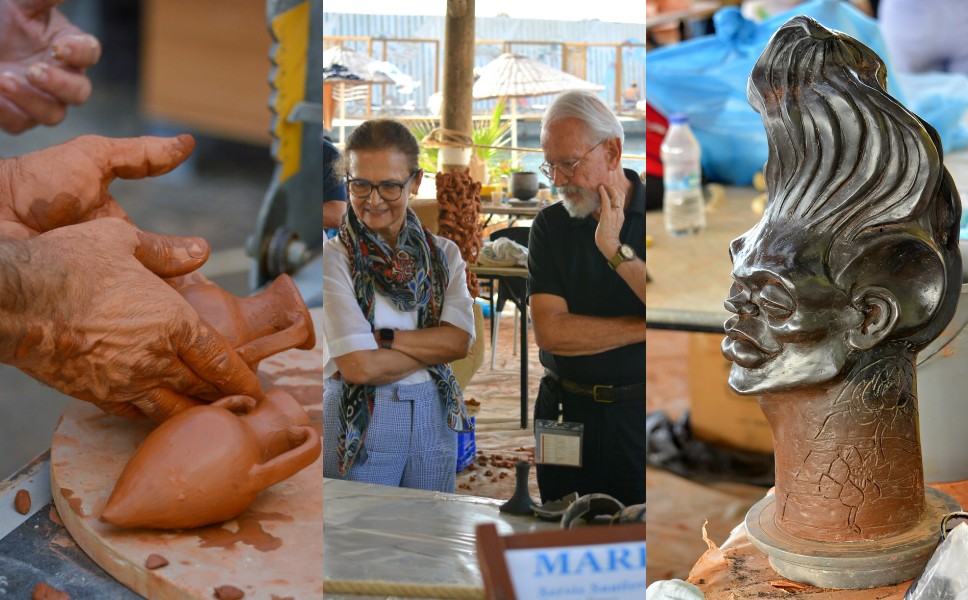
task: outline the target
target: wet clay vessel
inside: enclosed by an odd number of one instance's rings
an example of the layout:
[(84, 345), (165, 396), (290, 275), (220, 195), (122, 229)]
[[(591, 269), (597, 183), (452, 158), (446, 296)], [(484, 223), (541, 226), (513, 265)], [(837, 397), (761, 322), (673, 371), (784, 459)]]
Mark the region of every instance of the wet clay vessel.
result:
[(239, 297), (228, 292), (197, 272), (167, 280), (192, 306), (200, 316), (226, 339), (237, 351), (242, 359), (255, 371), (260, 360), (282, 351), (293, 348), (308, 350), (315, 346), (315, 332), (310, 314), (296, 286), (290, 277), (284, 274), (277, 277), (267, 289), (253, 296)]
[(285, 392), (274, 388), (261, 403), (244, 396), (230, 396), (210, 405), (198, 406), (179, 413), (151, 432), (126, 465), (100, 517), (104, 521), (125, 528), (187, 529), (217, 523), (236, 517), (248, 508), (260, 491), (287, 478), (316, 461), (321, 451), (320, 437), (300, 404)]

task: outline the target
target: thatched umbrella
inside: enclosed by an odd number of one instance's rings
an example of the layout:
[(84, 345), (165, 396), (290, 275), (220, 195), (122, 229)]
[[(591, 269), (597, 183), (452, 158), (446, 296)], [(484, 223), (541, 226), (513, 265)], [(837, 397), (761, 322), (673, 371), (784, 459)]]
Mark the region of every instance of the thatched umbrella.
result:
[[(518, 54), (504, 53), (477, 71), (479, 76), (473, 87), (473, 97), (478, 100), (491, 98), (512, 99), (553, 94), (575, 89), (602, 91), (605, 87), (587, 81), (534, 59)], [(511, 101), (511, 146), (517, 148), (517, 102)]]

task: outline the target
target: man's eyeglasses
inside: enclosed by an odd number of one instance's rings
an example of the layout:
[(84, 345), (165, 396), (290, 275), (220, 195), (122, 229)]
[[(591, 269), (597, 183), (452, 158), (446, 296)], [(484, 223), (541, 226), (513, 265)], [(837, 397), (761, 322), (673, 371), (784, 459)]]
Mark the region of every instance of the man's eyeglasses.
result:
[(374, 188), (376, 188), (378, 194), (384, 201), (391, 202), (398, 200), (402, 196), (403, 190), (414, 178), (422, 170), (414, 171), (405, 182), (401, 183), (386, 181), (375, 183), (365, 179), (356, 179), (347, 177), (347, 189), (353, 196), (359, 199), (364, 199), (370, 197)]
[(554, 181), (556, 172), (562, 174), (565, 178), (570, 178), (574, 176), (578, 167), (584, 158), (608, 139), (606, 137), (590, 149), (578, 159), (570, 162), (556, 164), (545, 161), (537, 169), (550, 180)]

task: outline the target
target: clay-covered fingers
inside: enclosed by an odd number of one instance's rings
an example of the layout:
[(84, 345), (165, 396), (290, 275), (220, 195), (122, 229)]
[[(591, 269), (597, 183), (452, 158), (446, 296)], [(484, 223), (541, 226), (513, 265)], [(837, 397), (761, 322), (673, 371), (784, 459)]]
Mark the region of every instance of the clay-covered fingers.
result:
[(143, 411), (134, 404), (128, 403), (91, 401), (92, 403), (103, 411), (108, 414), (125, 418), (138, 419), (144, 419), (148, 417)]
[(64, 66), (76, 69), (85, 69), (97, 63), (101, 55), (102, 49), (100, 42), (93, 35), (72, 33), (72, 34), (58, 36), (51, 45), (51, 54), (53, 59)]
[(203, 323), (194, 328), (194, 334), (183, 338), (178, 348), (179, 357), (186, 366), (193, 371), (197, 378), (205, 382), (209, 388), (194, 394), (200, 397), (212, 400), (229, 395), (242, 395), (249, 396), (259, 401), (265, 397), (265, 393), (257, 376), (223, 337)]
[(26, 82), (38, 92), (38, 98), (43, 93), (49, 99), (47, 103), (56, 103), (66, 116), (66, 105), (80, 105), (88, 100), (92, 91), (92, 84), (89, 78), (85, 75), (76, 71), (60, 68), (43, 63), (34, 63), (25, 72)]
[(135, 251), (135, 257), (147, 268), (160, 277), (165, 278), (180, 276), (196, 270), (207, 260), (210, 252), (210, 247), (206, 241), (199, 237), (183, 237), (158, 234), (138, 229), (136, 233), (138, 242)]
[(108, 138), (97, 136), (82, 136), (77, 142), (89, 147), (92, 156), (101, 163), (102, 173), (125, 179), (136, 179), (168, 173), (185, 161), (193, 152), (195, 144), (194, 138), (188, 134), (181, 134), (170, 138), (147, 136), (128, 138)]
[(150, 419), (158, 423), (162, 422), (183, 411), (203, 403), (178, 392), (160, 387), (148, 390), (137, 396), (127, 400), (126, 404), (134, 406)]

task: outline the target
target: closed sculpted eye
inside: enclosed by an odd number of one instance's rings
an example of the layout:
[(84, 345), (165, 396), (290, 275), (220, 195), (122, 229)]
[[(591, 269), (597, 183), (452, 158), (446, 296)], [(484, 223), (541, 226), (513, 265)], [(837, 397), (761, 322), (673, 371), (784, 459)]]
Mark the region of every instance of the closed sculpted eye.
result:
[(793, 298), (780, 284), (768, 283), (760, 290), (759, 297), (759, 304), (762, 310), (772, 319), (783, 320), (789, 318), (797, 308)]

